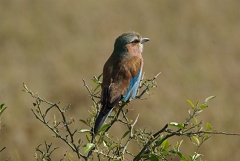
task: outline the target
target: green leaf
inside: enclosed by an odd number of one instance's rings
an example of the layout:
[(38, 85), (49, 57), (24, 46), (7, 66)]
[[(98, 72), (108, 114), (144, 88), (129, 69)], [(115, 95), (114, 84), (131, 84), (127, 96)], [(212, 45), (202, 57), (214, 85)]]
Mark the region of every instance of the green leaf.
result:
[(205, 134), (201, 136), (203, 141), (205, 141), (210, 138), (210, 136)]
[(141, 156), (144, 158), (149, 158), (150, 157), (149, 154), (142, 154)]
[(193, 117), (194, 123), (197, 124), (198, 124), (198, 121), (196, 117)]
[(116, 116), (110, 115), (109, 114), (108, 118), (112, 118), (111, 119), (115, 117)]
[(210, 96), (205, 99), (205, 103), (206, 103), (210, 100), (216, 97), (217, 96)]
[(169, 153), (169, 151), (167, 150), (161, 150), (161, 154), (166, 155), (170, 154)]
[(110, 124), (106, 124), (104, 125), (100, 128), (99, 132), (104, 131), (109, 127), (112, 126)]
[(183, 157), (185, 156), (181, 153), (173, 150), (169, 151), (174, 154), (176, 154), (180, 157), (182, 161), (189, 161), (185, 158), (187, 157)]
[(195, 153), (197, 154), (193, 155), (193, 159), (196, 160), (202, 156), (202, 154)]
[(191, 160), (192, 161), (197, 161), (202, 155), (203, 154), (199, 154), (195, 152), (195, 154), (193, 156), (189, 155), (189, 157)]
[(206, 123), (206, 131), (210, 131), (212, 129), (212, 125), (210, 123)]
[(195, 107), (191, 100), (187, 100), (187, 101), (190, 105), (193, 109)]
[(199, 102), (198, 100), (196, 103), (196, 106), (198, 106)]
[(5, 104), (1, 104), (0, 107), (0, 116), (4, 111), (5, 110), (8, 108), (6, 106), (4, 107)]
[(91, 140), (89, 135), (87, 134), (86, 133), (86, 138), (90, 143), (90, 139)]
[(149, 159), (151, 160), (149, 161), (159, 161), (159, 157), (156, 155), (151, 155)]
[(85, 120), (81, 119), (78, 120), (80, 121), (88, 126), (89, 126), (87, 122)]
[(91, 132), (89, 129), (83, 129), (81, 130), (77, 131), (80, 133)]
[(0, 107), (1, 110), (5, 104), (1, 104)]
[(180, 124), (176, 122), (170, 122), (169, 125), (172, 126), (179, 128), (179, 129), (183, 129), (184, 127), (184, 125), (182, 124)]
[(122, 137), (122, 139), (127, 136), (130, 132), (130, 130), (128, 131), (126, 131)]
[(198, 147), (200, 145), (200, 141), (199, 140), (196, 136), (192, 136), (192, 138), (195, 142)]
[(4, 104), (1, 104), (0, 109), (0, 116), (3, 112), (4, 111), (8, 108), (5, 106), (4, 108)]
[(201, 106), (200, 104), (200, 109), (204, 109), (208, 107), (206, 104), (202, 104)]
[(94, 90), (94, 92), (102, 85), (100, 84), (98, 84)]
[(163, 150), (167, 149), (170, 145), (169, 141), (168, 140), (164, 140), (161, 145), (161, 146)]
[(92, 143), (88, 143), (84, 148), (84, 153), (86, 153), (93, 149), (95, 146), (96, 145)]
[(176, 147), (177, 151), (180, 151), (180, 148), (183, 142), (183, 140), (179, 141), (181, 142), (177, 142)]
[(23, 83), (23, 85), (24, 89), (28, 90), (28, 89), (25, 83)]

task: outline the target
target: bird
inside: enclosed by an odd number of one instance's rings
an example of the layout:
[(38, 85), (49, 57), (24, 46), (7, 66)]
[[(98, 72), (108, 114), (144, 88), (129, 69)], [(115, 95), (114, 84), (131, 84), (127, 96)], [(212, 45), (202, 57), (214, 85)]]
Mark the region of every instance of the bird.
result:
[(111, 55), (106, 62), (103, 68), (103, 79), (101, 85), (102, 90), (101, 93), (101, 108), (99, 113), (96, 119), (93, 131), (95, 135), (104, 123), (109, 115), (112, 111), (115, 106), (121, 101), (127, 102), (127, 101), (136, 97), (138, 89), (142, 75), (143, 63), (143, 59), (142, 55), (143, 49), (143, 43), (147, 42), (151, 39), (147, 38), (143, 38), (139, 33), (133, 31), (131, 32), (127, 32), (120, 35), (115, 41), (114, 45), (114, 49)]

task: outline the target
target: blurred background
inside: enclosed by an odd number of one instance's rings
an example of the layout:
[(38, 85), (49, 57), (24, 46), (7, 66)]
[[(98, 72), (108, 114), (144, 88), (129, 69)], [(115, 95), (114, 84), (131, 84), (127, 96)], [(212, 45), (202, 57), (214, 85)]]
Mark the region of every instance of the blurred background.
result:
[[(7, 147), (0, 155), (0, 160), (10, 159), (16, 161), (34, 160), (35, 148), (46, 141), (53, 142), (53, 146), (59, 146), (58, 152), (54, 156), (57, 161), (65, 152), (70, 150), (65, 144), (53, 137), (51, 132), (35, 118), (31, 111), (33, 99), (27, 94), (21, 91), (23, 81), (32, 90), (52, 102), (61, 102), (61, 106), (72, 104), (68, 115), (75, 118), (77, 127), (81, 129), (82, 124), (77, 120), (89, 117), (88, 110), (91, 110), (92, 103), (86, 90), (83, 86), (82, 79), (86, 80), (89, 86), (94, 85), (91, 81), (92, 77), (101, 73), (103, 65), (112, 52), (115, 38), (126, 31), (136, 31), (152, 40), (145, 45), (144, 54), (144, 70), (146, 78), (151, 78), (159, 72), (162, 72), (157, 80), (158, 86), (151, 97), (143, 101), (133, 101), (129, 108), (135, 109), (130, 112), (129, 117), (133, 119), (140, 114), (136, 128), (146, 128), (150, 131), (155, 131), (163, 127), (167, 123), (172, 121), (181, 122), (188, 116), (187, 111), (189, 107), (186, 100), (201, 101), (211, 95), (218, 96), (209, 103), (210, 107), (203, 112), (200, 117), (205, 123), (210, 122), (215, 130), (240, 133), (240, 110), (239, 106), (240, 102), (239, 86), (240, 74), (240, 1), (210, 1), (206, 0), (196, 1), (155, 0), (151, 1), (137, 0), (128, 1), (124, 0), (110, 1), (104, 0), (100, 2), (89, 1), (43, 0), (39, 1), (23, 0), (0, 0), (0, 103), (5, 103), (8, 108), (2, 115), (2, 124), (6, 125), (0, 132), (0, 147)], [(200, 148), (200, 152), (204, 154), (203, 160), (238, 160), (240, 156), (240, 137), (234, 136), (214, 135)], [(195, 150), (193, 145), (183, 141), (183, 150), (186, 155)], [(117, 133), (123, 129), (116, 126), (111, 130), (111, 134)]]

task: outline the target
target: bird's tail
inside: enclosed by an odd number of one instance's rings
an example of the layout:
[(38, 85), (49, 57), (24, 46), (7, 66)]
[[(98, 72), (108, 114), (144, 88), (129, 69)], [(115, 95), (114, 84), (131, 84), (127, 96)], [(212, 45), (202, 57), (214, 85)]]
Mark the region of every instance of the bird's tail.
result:
[(98, 114), (94, 127), (94, 131), (93, 129), (94, 133), (95, 134), (96, 134), (106, 120), (111, 112), (112, 112), (113, 108), (110, 109), (106, 111), (105, 107), (104, 109), (103, 107), (99, 113), (99, 116)]

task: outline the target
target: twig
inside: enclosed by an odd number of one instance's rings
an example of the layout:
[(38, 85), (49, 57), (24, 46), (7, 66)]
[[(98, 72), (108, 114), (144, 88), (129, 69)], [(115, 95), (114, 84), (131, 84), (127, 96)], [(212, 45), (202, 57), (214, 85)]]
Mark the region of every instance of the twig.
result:
[(92, 101), (97, 105), (97, 100), (96, 102), (94, 98), (96, 97), (95, 94), (92, 93), (92, 92), (86, 83), (84, 79), (82, 79), (84, 86), (87, 90), (90, 95)]
[[(67, 110), (62, 110), (58, 105), (50, 102), (45, 99), (40, 97), (36, 94), (33, 94), (33, 92), (29, 90), (25, 84), (23, 84), (25, 91), (30, 94), (33, 98), (36, 98), (37, 114), (32, 108), (31, 110), (37, 119), (50, 129), (56, 136), (57, 137), (64, 141), (77, 155), (79, 159), (80, 157), (84, 158), (86, 161), (86, 156), (82, 155), (79, 151), (79, 147), (74, 143), (74, 136), (77, 131), (76, 129), (74, 132), (71, 132), (71, 131), (68, 125), (66, 118), (64, 114), (66, 111)], [(49, 121), (46, 121), (46, 116), (49, 110), (53, 108), (56, 108), (59, 112), (61, 115), (63, 122), (64, 127), (66, 128), (66, 132), (69, 134), (70, 138), (70, 143), (67, 138), (67, 137), (65, 138), (53, 127), (50, 125), (49, 126)], [(40, 107), (41, 102), (44, 102), (52, 106), (48, 107), (46, 110), (43, 115), (42, 109)]]
[(198, 132), (193, 132), (183, 133), (183, 134), (191, 136), (193, 135), (204, 134), (221, 135), (227, 135), (236, 136), (240, 136), (240, 133), (230, 133), (224, 132), (210, 131), (196, 131)]
[(5, 149), (7, 148), (5, 147), (3, 147), (0, 151), (1, 152)]
[[(157, 79), (157, 78), (161, 73), (160, 71), (159, 73), (152, 78), (153, 79), (147, 80), (148, 82), (148, 84), (147, 84), (145, 89), (137, 96), (136, 97), (136, 98), (141, 99), (141, 98), (146, 92), (150, 90), (151, 85), (153, 84), (155, 79)], [(149, 83), (150, 81), (151, 83), (152, 84)]]
[[(162, 129), (155, 133), (151, 139), (147, 142), (139, 153), (134, 157), (133, 161), (137, 161), (141, 158), (142, 154), (146, 153), (147, 148), (151, 145), (149, 144), (152, 144), (159, 136), (159, 134), (163, 132), (167, 129), (168, 125), (165, 125)], [(166, 135), (167, 138), (171, 136), (170, 133), (168, 137)]]
[(133, 133), (133, 129), (138, 120), (139, 116), (139, 113), (138, 115), (133, 123), (133, 124), (130, 125), (130, 129), (128, 130), (130, 130), (130, 134), (127, 141), (126, 142), (124, 146), (124, 148), (122, 154), (124, 155), (128, 146), (129, 143), (132, 139), (134, 135)]

